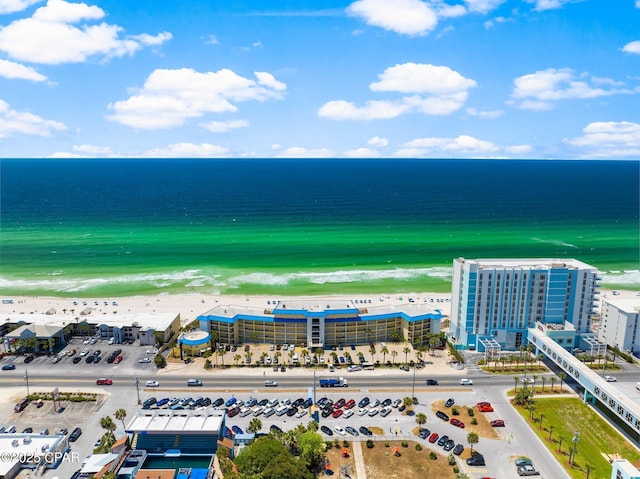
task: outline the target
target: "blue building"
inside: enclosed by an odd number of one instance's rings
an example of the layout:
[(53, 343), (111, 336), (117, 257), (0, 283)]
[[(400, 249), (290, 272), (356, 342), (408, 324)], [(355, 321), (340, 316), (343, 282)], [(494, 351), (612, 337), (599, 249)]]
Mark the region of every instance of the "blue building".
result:
[(481, 351), (492, 349), (517, 350), (526, 344), (527, 329), (534, 327), (537, 322), (547, 325), (555, 324), (564, 329), (565, 323), (570, 323), (575, 330), (574, 341), (566, 345), (566, 349), (577, 347), (580, 335), (591, 335), (591, 321), (597, 296), (598, 272), (594, 267), (573, 259), (484, 259), (468, 260), (458, 257), (453, 264), (450, 340), (460, 349), (475, 349)]

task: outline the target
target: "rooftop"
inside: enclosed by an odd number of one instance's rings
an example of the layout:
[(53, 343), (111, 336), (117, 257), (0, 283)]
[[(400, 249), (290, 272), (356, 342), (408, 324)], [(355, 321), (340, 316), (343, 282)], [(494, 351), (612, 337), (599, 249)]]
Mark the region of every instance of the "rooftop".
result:
[(567, 268), (568, 269), (584, 269), (595, 270), (597, 268), (575, 259), (527, 258), (512, 258), (504, 259), (500, 258), (494, 259), (470, 259), (459, 258), (458, 260), (464, 262), (476, 263), (480, 268), (497, 268), (512, 267), (538, 269)]
[(132, 419), (127, 428), (127, 432), (134, 433), (145, 431), (148, 433), (181, 433), (187, 432), (196, 433), (215, 433), (220, 431), (224, 417), (224, 411), (217, 410), (211, 408), (198, 411), (184, 410), (142, 410)]

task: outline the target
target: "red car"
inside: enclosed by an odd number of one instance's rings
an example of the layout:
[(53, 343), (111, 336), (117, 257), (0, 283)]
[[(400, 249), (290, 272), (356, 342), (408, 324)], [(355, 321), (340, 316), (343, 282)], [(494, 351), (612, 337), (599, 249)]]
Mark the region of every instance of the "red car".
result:
[(113, 362), (115, 364), (117, 364), (121, 362), (123, 358), (121, 355), (120, 355), (116, 356), (116, 357)]
[(434, 443), (438, 440), (439, 436), (438, 434), (434, 432), (434, 433), (431, 434), (428, 440), (430, 443)]
[(351, 399), (344, 405), (344, 409), (350, 409), (354, 407), (356, 403), (354, 399)]
[(98, 385), (112, 385), (112, 380), (110, 379), (105, 378), (101, 378), (96, 381), (97, 386)]
[(482, 406), (479, 406), (477, 411), (485, 413), (486, 412), (493, 412), (494, 410), (494, 408), (490, 405), (486, 405)]
[(493, 427), (505, 427), (505, 423), (504, 420), (500, 419), (496, 420), (494, 420), (490, 422), (490, 425)]
[(487, 406), (491, 406), (491, 404), (490, 402), (482, 401), (480, 402), (478, 402), (477, 405), (478, 407)]
[(455, 418), (451, 418), (450, 423), (455, 426), (461, 428), (465, 428), (465, 424), (461, 421)]
[(337, 418), (341, 416), (343, 414), (343, 410), (341, 409), (337, 409), (332, 413), (332, 417), (335, 418)]
[(341, 398), (335, 403), (334, 404), (334, 409), (338, 409), (343, 407), (344, 406), (346, 402), (345, 399)]

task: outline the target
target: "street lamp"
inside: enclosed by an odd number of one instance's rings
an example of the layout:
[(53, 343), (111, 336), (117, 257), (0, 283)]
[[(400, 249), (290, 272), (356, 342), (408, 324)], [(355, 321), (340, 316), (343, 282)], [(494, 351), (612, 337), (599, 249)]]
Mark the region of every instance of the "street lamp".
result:
[(417, 364), (414, 364), (413, 378), (412, 383), (412, 397), (411, 395), (412, 401), (413, 401), (415, 397), (415, 380), (416, 376)]
[(29, 371), (25, 370), (25, 376), (24, 378), (26, 382), (27, 394), (27, 396), (30, 396), (29, 385), (29, 381), (28, 372)]
[(313, 373), (313, 400), (314, 406), (316, 403), (316, 371), (314, 368)]
[(572, 467), (574, 463), (575, 456), (577, 452), (577, 443), (579, 442), (580, 438), (580, 433), (579, 431), (575, 431), (572, 440), (573, 445), (570, 451), (570, 456), (569, 461)]
[(139, 380), (137, 376), (135, 379), (135, 380), (137, 396), (137, 400), (138, 404), (141, 404), (139, 389)]

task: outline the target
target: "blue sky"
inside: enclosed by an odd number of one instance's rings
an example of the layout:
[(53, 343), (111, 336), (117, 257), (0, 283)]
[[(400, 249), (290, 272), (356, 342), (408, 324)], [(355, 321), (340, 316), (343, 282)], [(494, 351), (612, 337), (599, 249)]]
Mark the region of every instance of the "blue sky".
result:
[(640, 159), (640, 0), (360, 0), (240, 1), (90, 0), (84, 3), (67, 0), (0, 0), (0, 157), (329, 157), (602, 158)]

